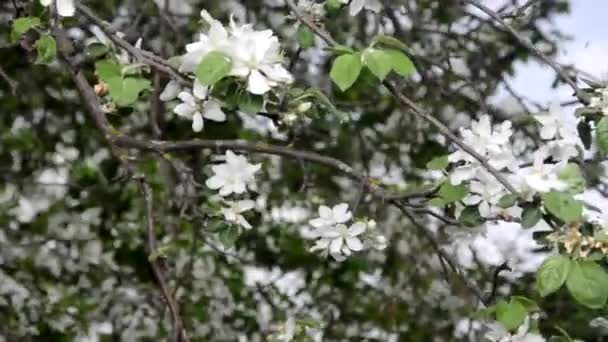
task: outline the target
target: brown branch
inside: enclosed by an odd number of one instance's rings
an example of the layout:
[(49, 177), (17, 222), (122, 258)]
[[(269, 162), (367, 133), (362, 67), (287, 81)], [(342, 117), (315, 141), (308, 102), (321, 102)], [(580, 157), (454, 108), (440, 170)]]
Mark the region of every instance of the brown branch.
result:
[[(403, 106), (410, 109), (419, 117), (433, 125), (440, 133), (467, 153), (472, 156), (500, 182), (507, 189), (514, 194), (518, 192), (498, 170), (491, 166), (485, 158), (475, 151), (475, 149), (465, 143), (460, 139), (444, 124), (430, 113), (418, 106), (415, 102), (405, 95), (401, 93), (398, 89), (392, 82), (386, 80), (382, 83), (398, 101)], [(301, 22), (326, 42), (330, 46), (334, 46), (339, 44), (328, 33), (319, 27), (309, 18), (303, 15), (299, 12), (295, 3), (293, 0), (285, 0), (292, 11)]]
[(163, 72), (184, 85), (191, 85), (192, 81), (186, 76), (180, 73), (164, 59), (155, 55), (154, 53), (141, 49), (135, 47), (117, 35), (115, 30), (110, 24), (99, 17), (88, 7), (80, 3), (77, 3), (75, 8), (93, 23), (101, 28), (101, 29), (113, 43), (125, 50), (139, 61), (148, 65), (159, 71)]
[(429, 241), (439, 257), (445, 261), (449, 267), (457, 276), (460, 280), (471, 293), (472, 295), (485, 305), (487, 303), (481, 291), (469, 281), (463, 273), (459, 269), (458, 265), (451, 257), (451, 256), (444, 251), (440, 244), (430, 231), (429, 231), (420, 223), (416, 219), (411, 211), (399, 201), (394, 200), (390, 202), (399, 209), (409, 220), (420, 233)]
[[(138, 181), (146, 204), (147, 242), (145, 245), (149, 256), (156, 251), (156, 240), (153, 217), (152, 193), (150, 187), (143, 177), (135, 174), (134, 169), (126, 160), (123, 156), (119, 148), (114, 142), (112, 138), (115, 134), (114, 130), (101, 108), (98, 98), (93, 89), (80, 69), (76, 67), (72, 58), (71, 54), (73, 50), (73, 46), (62, 29), (55, 27), (52, 32), (56, 39), (59, 53), (65, 62), (72, 78), (79, 92), (86, 111), (93, 120), (108, 142), (114, 157), (121, 161), (125, 167), (131, 178)], [(150, 264), (162, 294), (171, 312), (175, 331), (173, 341), (178, 342), (183, 338), (183, 342), (189, 340), (183, 326), (181, 318), (179, 314), (179, 307), (176, 301), (172, 296), (167, 284), (163, 271), (157, 261), (150, 260)]]
[[(179, 310), (179, 305), (172, 295), (168, 285), (161, 265), (158, 258), (154, 259), (149, 258), (149, 262), (161, 292), (170, 310), (173, 322), (174, 333), (172, 341), (179, 342), (182, 337), (185, 342), (189, 340), (183, 325)], [(154, 220), (153, 195), (150, 186), (145, 180), (143, 176), (134, 176), (133, 178), (139, 181), (140, 189), (144, 198), (146, 218), (146, 249), (148, 256), (152, 256), (157, 250), (157, 244)]]
[(18, 82), (16, 81), (7, 74), (4, 69), (0, 66), (0, 77), (5, 80), (9, 87), (12, 95), (15, 96), (17, 95)]
[(536, 48), (529, 40), (524, 37), (503, 19), (500, 15), (477, 0), (465, 0), (469, 3), (488, 15), (502, 26), (524, 47), (533, 53), (539, 59), (553, 69), (563, 81), (567, 83), (574, 91), (577, 97), (581, 91), (577, 85), (575, 80), (556, 62)]

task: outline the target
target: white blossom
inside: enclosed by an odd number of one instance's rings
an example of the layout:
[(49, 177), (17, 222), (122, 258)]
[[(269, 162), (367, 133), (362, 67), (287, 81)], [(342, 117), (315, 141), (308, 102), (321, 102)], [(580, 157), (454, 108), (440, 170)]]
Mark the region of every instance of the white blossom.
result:
[(241, 194), (245, 192), (247, 188), (251, 189), (255, 188), (255, 173), (261, 168), (261, 164), (250, 164), (244, 156), (234, 154), (232, 151), (228, 150), (225, 155), (225, 163), (213, 166), (212, 169), (215, 174), (206, 181), (206, 185), (213, 190), (219, 190), (220, 196), (227, 196), (233, 193), (237, 194)]
[(342, 203), (330, 208), (328, 206), (322, 205), (320, 206), (318, 212), (320, 216), (309, 221), (310, 225), (317, 229), (321, 229), (326, 228), (333, 226), (337, 224), (342, 224), (346, 222), (352, 218), (352, 213), (348, 209), (348, 203)]
[(255, 203), (251, 200), (241, 200), (237, 201), (227, 201), (228, 207), (222, 208), (221, 211), (226, 221), (238, 224), (240, 226), (246, 229), (251, 229), (252, 227), (242, 214), (243, 213), (254, 208)]
[(47, 7), (51, 5), (53, 3), (55, 3), (57, 8), (57, 12), (60, 16), (67, 17), (73, 16), (75, 13), (75, 7), (74, 0), (40, 0), (40, 2), (43, 6)]
[(351, 16), (355, 16), (364, 9), (366, 9), (377, 13), (380, 12), (382, 5), (380, 0), (340, 0), (341, 3), (346, 4), (350, 3), (349, 6), (349, 13)]
[(247, 80), (247, 90), (252, 93), (260, 95), (264, 94), (274, 87), (284, 84), (289, 84), (293, 82), (293, 77), (282, 65), (283, 57), (278, 39), (271, 30), (257, 31), (249, 24), (239, 26), (231, 19), (229, 31), (218, 21), (211, 17), (207, 11), (203, 10), (200, 14), (210, 26), (208, 33), (199, 35), (199, 41), (186, 46), (187, 53), (183, 56), (180, 71), (185, 72), (194, 72), (201, 60), (210, 52), (220, 52), (231, 58), (232, 64), (230, 74)]
[(522, 192), (547, 192), (553, 190), (563, 190), (567, 188), (568, 184), (559, 179), (559, 172), (563, 167), (565, 163), (551, 164), (544, 163), (544, 153), (536, 153), (533, 164), (532, 166), (521, 168), (517, 173), (518, 178), (520, 181), (519, 186)]
[(462, 200), (467, 205), (478, 205), (478, 209), (481, 216), (487, 218), (499, 211), (497, 204), (501, 197), (506, 194), (506, 192), (503, 185), (497, 181), (495, 177), (488, 173), (482, 173), (482, 176), (477, 180), (471, 181), (469, 185), (470, 194)]
[(332, 227), (322, 229), (320, 238), (311, 249), (311, 251), (327, 251), (336, 261), (342, 261), (346, 259), (346, 257), (351, 255), (353, 251), (359, 251), (363, 250), (364, 246), (359, 236), (365, 232), (366, 228), (366, 224), (362, 222), (357, 222), (349, 227), (343, 224), (338, 224)]
[[(200, 82), (195, 81), (192, 93), (183, 90), (177, 97), (183, 102), (176, 106), (173, 111), (180, 116), (192, 120), (192, 130), (199, 133), (203, 128), (204, 124), (203, 118), (219, 122), (225, 121), (226, 117), (220, 106), (219, 102), (208, 97), (208, 88), (203, 86)], [(170, 94), (165, 94), (168, 98)]]

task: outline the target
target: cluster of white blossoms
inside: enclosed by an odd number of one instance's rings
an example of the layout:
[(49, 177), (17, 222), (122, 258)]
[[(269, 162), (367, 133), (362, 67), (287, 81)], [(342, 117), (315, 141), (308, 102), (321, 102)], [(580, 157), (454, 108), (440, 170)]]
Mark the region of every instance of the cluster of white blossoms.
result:
[(362, 251), (367, 247), (371, 247), (380, 250), (386, 248), (387, 242), (385, 237), (375, 232), (376, 225), (375, 221), (371, 220), (367, 222), (359, 221), (353, 223), (349, 226), (346, 224), (352, 219), (352, 213), (350, 212), (346, 203), (342, 203), (331, 208), (324, 205), (320, 206), (318, 211), (319, 217), (310, 220), (309, 223), (314, 229), (312, 236), (317, 239), (315, 244), (311, 249), (312, 252), (319, 251), (325, 256), (328, 254), (338, 261), (343, 261), (354, 252)]
[[(536, 194), (555, 190), (560, 191), (568, 189), (568, 184), (560, 178), (560, 173), (567, 165), (569, 159), (578, 155), (579, 148), (582, 144), (577, 131), (578, 119), (572, 114), (565, 114), (557, 106), (551, 106), (549, 112), (535, 115), (535, 119), (540, 125), (540, 135), (543, 140), (541, 145), (528, 158), (514, 155), (511, 140), (513, 133), (511, 121), (506, 121), (492, 128), (489, 116), (485, 115), (473, 123), (470, 129), (461, 129), (462, 141), (471, 147), (508, 180), (524, 199), (530, 199)], [(478, 205), (480, 216), (487, 218), (492, 217), (503, 210), (498, 205), (499, 200), (509, 192), (478, 160), (463, 150), (458, 150), (449, 155), (448, 160), (453, 163), (459, 163), (450, 174), (450, 182), (456, 186), (465, 182), (469, 185), (470, 193), (463, 201), (466, 205)]]
[(200, 33), (199, 41), (186, 45), (186, 53), (183, 57), (179, 71), (189, 73), (195, 71), (201, 60), (211, 52), (218, 52), (230, 58), (232, 64), (229, 75), (247, 79), (247, 90), (253, 94), (262, 95), (269, 91), (274, 87), (292, 83), (294, 78), (282, 64), (284, 60), (278, 38), (273, 34), (272, 30), (264, 30), (260, 31), (254, 30), (252, 24), (247, 24), (239, 26), (232, 19), (228, 28), (224, 27), (222, 23), (212, 17), (207, 11), (203, 10), (200, 15), (210, 26), (208, 33)]
[(75, 13), (75, 7), (74, 0), (40, 0), (40, 2), (43, 6), (47, 7), (53, 4), (54, 3), (56, 4), (57, 12), (60, 16), (69, 17), (74, 15)]
[[(218, 190), (219, 196), (226, 197), (232, 195), (243, 195), (249, 190), (256, 190), (255, 174), (261, 169), (261, 164), (252, 164), (243, 156), (235, 154), (228, 149), (225, 153), (225, 162), (211, 167), (214, 175), (207, 179), (206, 185), (213, 190)], [(244, 218), (243, 213), (254, 208), (255, 203), (249, 199), (240, 199), (236, 200), (224, 200), (225, 206), (220, 210), (226, 221), (237, 225), (246, 229), (252, 229), (251, 224)]]

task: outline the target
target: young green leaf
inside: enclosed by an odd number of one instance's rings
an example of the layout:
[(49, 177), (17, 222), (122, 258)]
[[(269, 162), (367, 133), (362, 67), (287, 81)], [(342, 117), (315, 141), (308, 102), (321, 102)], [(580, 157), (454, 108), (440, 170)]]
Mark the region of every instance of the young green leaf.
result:
[(499, 199), (498, 204), (501, 208), (509, 208), (513, 206), (517, 203), (518, 198), (518, 194), (508, 194), (503, 196)]
[(237, 227), (233, 225), (231, 225), (224, 230), (219, 233), (219, 238), (223, 245), (227, 248), (234, 246), (235, 242), (238, 240), (239, 236), (239, 231)]
[(461, 213), (458, 218), (458, 222), (464, 226), (469, 227), (477, 227), (481, 225), (484, 221), (480, 214), (477, 206), (467, 206)]
[(569, 274), (571, 262), (569, 258), (561, 255), (555, 255), (545, 260), (536, 274), (536, 282), (537, 288), (541, 296), (544, 297), (558, 290), (565, 282)]
[(604, 154), (608, 154), (608, 117), (603, 117), (599, 122), (597, 125), (596, 132), (596, 138), (598, 147), (600, 151)]
[(373, 48), (369, 48), (364, 51), (362, 56), (363, 64), (382, 82), (393, 68), (393, 61), (390, 54), (384, 50)]
[(578, 222), (582, 219), (582, 212), (583, 206), (581, 202), (573, 198), (572, 194), (554, 191), (542, 194), (543, 204), (547, 210), (561, 220), (567, 223)]
[(568, 184), (568, 188), (575, 193), (580, 193), (584, 191), (586, 184), (585, 179), (580, 168), (577, 164), (573, 163), (569, 163), (558, 173), (558, 178)]
[(197, 67), (196, 72), (196, 77), (200, 83), (207, 86), (211, 86), (229, 74), (232, 67), (232, 62), (230, 58), (224, 54), (216, 51), (207, 54), (201, 61)]
[(517, 329), (524, 321), (528, 313), (525, 306), (519, 301), (511, 299), (509, 303), (503, 300), (497, 303), (496, 308), (496, 317), (497, 321), (501, 323), (507, 330), (512, 331)]
[(468, 187), (464, 185), (452, 185), (449, 180), (446, 180), (440, 188), (438, 193), (445, 203), (451, 203), (459, 201), (465, 197), (468, 193)]
[(449, 164), (448, 156), (446, 154), (445, 156), (441, 156), (433, 158), (433, 159), (426, 164), (427, 168), (430, 170), (442, 170), (446, 168)]
[(44, 35), (37, 40), (36, 45), (38, 56), (36, 62), (38, 64), (48, 64), (55, 60), (56, 56), (56, 44), (55, 40), (52, 36), (48, 35)]
[(98, 58), (103, 56), (107, 53), (109, 52), (109, 48), (105, 44), (99, 43), (95, 43), (95, 42), (86, 46), (84, 52), (85, 56), (89, 58)]
[(109, 83), (110, 80), (114, 78), (122, 78), (121, 69), (120, 65), (110, 60), (102, 60), (95, 63), (96, 72), (99, 78), (106, 83)]
[(570, 293), (576, 301), (592, 309), (599, 309), (605, 306), (608, 297), (608, 275), (602, 267), (593, 261), (573, 261), (566, 281), (566, 285)]
[(408, 56), (406, 56), (403, 52), (396, 50), (386, 50), (385, 54), (388, 54), (391, 62), (392, 68), (396, 73), (402, 76), (408, 76), (414, 73), (416, 69), (413, 63)]
[(309, 29), (305, 26), (301, 25), (298, 29), (296, 33), (296, 36), (298, 43), (302, 49), (307, 49), (313, 46), (314, 46), (314, 33)]
[(24, 34), (32, 28), (40, 26), (40, 19), (37, 17), (22, 17), (14, 20), (12, 26), (11, 36), (10, 37), (12, 41), (16, 41)]
[(356, 81), (360, 74), (362, 67), (360, 54), (355, 53), (353, 54), (345, 54), (336, 58), (333, 64), (330, 74), (332, 79), (342, 92), (343, 92), (350, 88)]
[(257, 95), (252, 94), (248, 92), (242, 92), (238, 98), (238, 105), (240, 110), (247, 113), (254, 114), (259, 112), (263, 110), (264, 100), (263, 96)]
[(525, 228), (531, 228), (535, 226), (541, 219), (542, 217), (542, 213), (540, 209), (536, 207), (527, 207), (523, 209), (522, 218), (522, 226)]
[(150, 81), (145, 79), (128, 77), (124, 79), (116, 77), (109, 79), (108, 86), (110, 94), (117, 106), (122, 107), (126, 107), (135, 103), (143, 90), (150, 88)]

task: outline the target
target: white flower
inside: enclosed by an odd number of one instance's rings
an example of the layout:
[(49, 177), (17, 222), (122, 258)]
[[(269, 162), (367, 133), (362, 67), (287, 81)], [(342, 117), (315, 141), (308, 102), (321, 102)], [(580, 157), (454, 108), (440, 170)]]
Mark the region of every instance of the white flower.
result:
[(219, 104), (216, 100), (207, 97), (208, 88), (199, 83), (201, 82), (195, 81), (192, 93), (185, 91), (181, 92), (177, 97), (183, 102), (176, 106), (173, 111), (178, 115), (192, 120), (192, 129), (196, 132), (200, 132), (203, 128), (204, 125), (203, 118), (206, 118), (210, 120), (221, 122), (225, 121), (226, 117)]
[(328, 251), (333, 258), (338, 261), (342, 261), (346, 259), (346, 257), (351, 255), (353, 251), (359, 251), (363, 250), (364, 246), (362, 242), (358, 236), (364, 233), (366, 229), (366, 224), (362, 222), (358, 222), (348, 227), (343, 224), (339, 224), (333, 227), (323, 229), (321, 232), (321, 237), (311, 249), (311, 251), (318, 251), (316, 250)]
[(253, 209), (255, 204), (252, 200), (241, 200), (239, 201), (228, 201), (227, 203), (229, 206), (221, 209), (222, 214), (223, 214), (226, 221), (238, 224), (239, 225), (246, 229), (251, 229), (252, 227), (248, 221), (244, 217), (241, 213)]
[(309, 221), (309, 224), (315, 228), (318, 229), (328, 228), (337, 224), (342, 224), (346, 222), (352, 218), (352, 213), (348, 209), (348, 204), (342, 203), (333, 207), (333, 209), (327, 206), (323, 205), (320, 206), (318, 211), (320, 218), (315, 218)]
[(553, 190), (566, 190), (568, 184), (559, 179), (559, 172), (564, 165), (564, 163), (552, 164), (546, 164), (543, 162), (544, 158), (544, 153), (536, 153), (533, 164), (532, 166), (520, 169), (517, 173), (518, 178), (520, 182), (521, 191), (528, 192), (531, 190), (535, 192), (547, 192)]
[(282, 65), (283, 57), (278, 39), (271, 30), (255, 31), (250, 24), (238, 26), (231, 19), (230, 30), (226, 29), (221, 23), (210, 16), (208, 12), (202, 10), (201, 15), (206, 22), (210, 24), (210, 28), (207, 34), (201, 34), (198, 42), (186, 45), (187, 53), (183, 56), (180, 71), (185, 72), (194, 72), (198, 64), (209, 52), (216, 51), (224, 54), (232, 60), (230, 75), (247, 79), (247, 89), (250, 93), (261, 95), (266, 93), (273, 87), (283, 84), (293, 83), (293, 77)]
[(179, 70), (182, 72), (194, 72), (204, 56), (213, 51), (228, 52), (230, 49), (230, 42), (227, 31), (221, 23), (213, 18), (206, 10), (202, 10), (200, 14), (203, 19), (210, 25), (209, 31), (205, 34), (201, 33), (197, 42), (186, 45), (186, 49), (187, 53), (183, 56)]
[(591, 98), (590, 102), (590, 106), (595, 108), (601, 111), (603, 115), (608, 115), (608, 86), (607, 88), (597, 89), (596, 88), (595, 93), (598, 94), (598, 95)]
[(178, 82), (173, 80), (171, 80), (165, 87), (164, 89), (159, 96), (159, 99), (164, 102), (170, 101), (173, 100), (178, 97), (178, 96), (181, 91), (181, 89)]
[(480, 179), (471, 181), (469, 188), (471, 193), (462, 200), (467, 205), (478, 205), (478, 209), (481, 216), (485, 218), (491, 217), (494, 214), (500, 210), (496, 205), (502, 196), (506, 194), (503, 186), (491, 175), (487, 173), (482, 173)]
[(366, 9), (377, 13), (380, 12), (382, 6), (380, 0), (340, 0), (341, 3), (346, 4), (350, 1), (349, 10), (350, 15), (353, 16), (357, 15), (361, 10)]
[[(513, 148), (509, 142), (512, 132), (510, 120), (496, 126), (493, 130), (489, 116), (485, 115), (477, 121), (472, 122), (470, 129), (461, 129), (462, 140), (467, 145), (471, 147), (479, 154), (486, 159), (491, 166), (498, 170), (507, 169), (514, 171), (518, 168), (518, 163), (512, 152)], [(461, 161), (467, 162), (467, 164), (457, 167), (452, 173), (450, 178), (451, 183), (457, 185), (464, 181), (475, 178), (478, 172), (484, 169), (476, 158), (464, 151), (459, 149), (448, 156), (448, 160), (453, 163)]]
[(292, 83), (293, 79), (291, 75), (281, 64), (283, 60), (278, 39), (271, 30), (255, 31), (248, 25), (237, 27), (232, 23), (232, 31), (235, 41), (232, 47), (231, 55), (233, 62), (233, 67), (230, 74), (239, 77), (247, 78), (247, 90), (254, 94), (262, 95), (281, 83), (286, 84)]
[(552, 103), (548, 112), (535, 115), (534, 117), (541, 125), (540, 134), (543, 139), (548, 140), (560, 138), (568, 140), (575, 144), (580, 140), (577, 131), (578, 119), (571, 113), (566, 113), (561, 110), (559, 103)]
[(492, 323), (488, 325), (490, 331), (486, 333), (485, 337), (488, 341), (497, 342), (546, 342), (545, 338), (538, 334), (529, 332), (529, 317), (527, 316), (524, 322), (518, 329), (515, 335), (510, 334), (500, 323)]
[(57, 11), (60, 16), (67, 17), (73, 16), (75, 13), (75, 9), (74, 0), (40, 0), (40, 2), (43, 6), (47, 7), (51, 5), (54, 1), (56, 3)]
[(276, 336), (277, 341), (286, 342), (290, 342), (294, 340), (296, 331), (296, 322), (294, 317), (290, 316), (281, 328), (281, 333)]
[(227, 162), (212, 167), (214, 175), (206, 180), (206, 185), (213, 190), (219, 190), (219, 194), (222, 196), (227, 196), (233, 193), (237, 194), (241, 194), (245, 192), (247, 188), (252, 189), (255, 187), (255, 173), (261, 168), (261, 164), (250, 164), (244, 156), (237, 155), (228, 150), (225, 155), (225, 161)]

